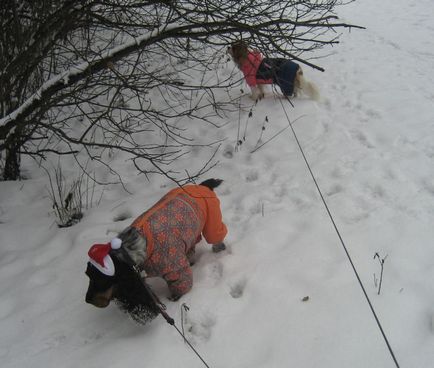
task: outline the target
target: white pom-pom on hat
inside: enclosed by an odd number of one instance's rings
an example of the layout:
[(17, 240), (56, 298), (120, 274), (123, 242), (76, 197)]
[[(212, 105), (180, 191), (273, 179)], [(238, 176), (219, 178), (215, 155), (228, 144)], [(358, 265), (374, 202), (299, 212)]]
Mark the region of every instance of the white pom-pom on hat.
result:
[(122, 244), (122, 240), (119, 238), (113, 238), (111, 241), (111, 248), (115, 250), (120, 249), (120, 248)]

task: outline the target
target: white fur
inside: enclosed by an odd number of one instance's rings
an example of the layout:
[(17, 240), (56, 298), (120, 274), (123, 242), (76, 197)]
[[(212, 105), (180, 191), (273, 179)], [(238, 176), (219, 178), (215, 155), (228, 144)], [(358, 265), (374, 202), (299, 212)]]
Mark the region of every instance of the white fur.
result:
[[(315, 101), (320, 101), (320, 95), (319, 91), (317, 87), (313, 82), (309, 81), (304, 77), (302, 72), (297, 74), (296, 79), (296, 86), (294, 89), (294, 96), (297, 97), (300, 95), (300, 92)], [(264, 85), (258, 84), (257, 86), (251, 87), (251, 93), (250, 98), (255, 101), (258, 101), (265, 97)]]
[(306, 80), (302, 74), (298, 74), (297, 77), (299, 82), (300, 88), (301, 91), (313, 100), (318, 101), (320, 100), (320, 95), (319, 91), (317, 87), (314, 83), (307, 80)]
[(251, 93), (250, 98), (254, 100), (255, 101), (262, 100), (260, 99), (264, 98), (265, 94), (263, 87), (263, 85), (259, 84), (257, 86), (251, 87)]

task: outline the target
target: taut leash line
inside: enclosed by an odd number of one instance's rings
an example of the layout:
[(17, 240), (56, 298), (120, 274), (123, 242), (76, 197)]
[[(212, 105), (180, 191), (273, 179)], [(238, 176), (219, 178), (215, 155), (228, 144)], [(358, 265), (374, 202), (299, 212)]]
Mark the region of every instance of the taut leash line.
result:
[(179, 329), (176, 325), (174, 319), (169, 316), (165, 310), (165, 306), (164, 305), (155, 294), (148, 285), (144, 282), (145, 287), (148, 291), (152, 297), (155, 303), (158, 308), (160, 313), (164, 318), (168, 324), (174, 327), (184, 340), (193, 351), (203, 363), (207, 368), (210, 368), (208, 364), (206, 362), (184, 335)]
[[(339, 239), (341, 244), (350, 263), (354, 273), (362, 290), (368, 304), (389, 351), (392, 358), (397, 368), (400, 368), (399, 364), (396, 358), (392, 348), (384, 331), (380, 321), (371, 302), (364, 286), (359, 275), (341, 235), (323, 195), (318, 183), (304, 152), (297, 135), (290, 121), (289, 117), (283, 104), (281, 100), (279, 100), (281, 104), (297, 144), (307, 167), (322, 201)], [(287, 96), (286, 98), (291, 104), (293, 106), (291, 102)]]

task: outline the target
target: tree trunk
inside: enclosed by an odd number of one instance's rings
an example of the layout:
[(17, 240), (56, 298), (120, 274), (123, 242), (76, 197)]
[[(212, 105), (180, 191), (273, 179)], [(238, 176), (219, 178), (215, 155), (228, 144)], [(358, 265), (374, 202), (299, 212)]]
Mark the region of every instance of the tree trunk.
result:
[(3, 180), (16, 180), (20, 179), (20, 148), (21, 146), (19, 138), (14, 137), (11, 141), (7, 146), (5, 150), (6, 154), (5, 160), (5, 164), (3, 174)]

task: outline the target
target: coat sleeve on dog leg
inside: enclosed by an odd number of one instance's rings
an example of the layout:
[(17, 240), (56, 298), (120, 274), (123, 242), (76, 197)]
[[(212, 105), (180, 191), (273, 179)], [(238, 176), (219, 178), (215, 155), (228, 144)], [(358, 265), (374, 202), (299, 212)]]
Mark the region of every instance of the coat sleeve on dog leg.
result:
[(227, 228), (222, 219), (222, 215), (220, 207), (220, 200), (216, 197), (206, 199), (207, 205), (207, 213), (206, 222), (204, 227), (202, 233), (206, 241), (210, 244), (222, 243), (227, 233)]
[(177, 299), (191, 290), (193, 282), (192, 271), (189, 266), (179, 270), (173, 271), (168, 273), (163, 276), (168, 285), (169, 289), (171, 293), (171, 300), (177, 300)]

